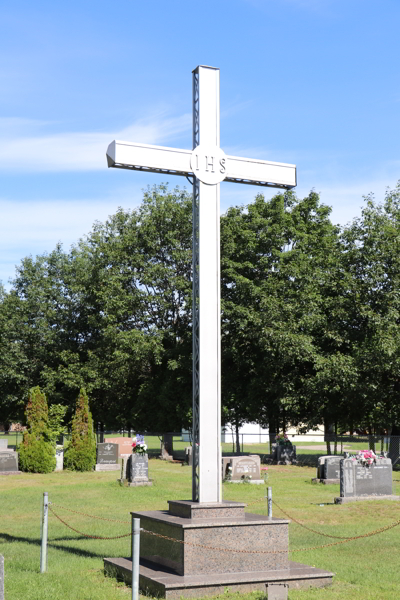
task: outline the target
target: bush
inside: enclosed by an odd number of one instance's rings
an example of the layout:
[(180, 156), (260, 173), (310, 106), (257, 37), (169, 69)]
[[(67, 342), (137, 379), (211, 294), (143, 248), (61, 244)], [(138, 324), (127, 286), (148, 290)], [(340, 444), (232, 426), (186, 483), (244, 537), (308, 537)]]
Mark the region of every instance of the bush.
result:
[(51, 440), (48, 419), (48, 409), (46, 397), (38, 386), (31, 389), (27, 406), (25, 411), (28, 427), (23, 436), (23, 441), (19, 447), (19, 463), (21, 470), (29, 472), (40, 473), (49, 473), (54, 471), (56, 464), (55, 447)]
[(82, 388), (78, 397), (76, 407), (76, 411), (72, 421), (72, 434), (70, 443), (64, 454), (64, 467), (68, 469), (80, 471), (89, 471), (93, 469), (96, 463), (96, 444), (95, 435), (93, 429), (93, 422), (89, 407), (88, 398), (84, 389)]

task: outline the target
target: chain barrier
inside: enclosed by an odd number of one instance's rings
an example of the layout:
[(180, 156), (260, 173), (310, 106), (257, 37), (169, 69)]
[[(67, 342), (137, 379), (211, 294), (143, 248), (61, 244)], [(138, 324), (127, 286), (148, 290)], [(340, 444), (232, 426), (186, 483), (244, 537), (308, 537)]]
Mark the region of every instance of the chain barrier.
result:
[[(156, 537), (185, 545), (221, 552), (232, 552), (246, 554), (273, 554), (301, 552), (331, 547), (360, 539), (368, 538), (392, 529), (400, 525), (400, 519), (387, 526), (382, 527), (371, 532), (350, 537), (336, 536), (320, 532), (309, 527), (291, 516), (274, 501), (273, 503), (286, 517), (305, 529), (322, 536), (337, 539), (338, 541), (327, 544), (311, 547), (293, 549), (265, 551), (266, 550), (245, 550), (233, 548), (221, 548), (199, 544), (177, 539), (144, 529), (141, 529), (142, 532)], [(131, 537), (132, 533), (109, 537), (92, 535), (87, 534), (71, 526), (58, 515), (54, 511), (49, 502), (49, 509), (56, 518), (68, 528), (78, 534), (90, 539), (109, 540), (119, 539)], [(109, 519), (88, 514), (77, 511), (52, 503), (52, 504), (70, 512), (81, 515), (102, 520), (127, 524), (130, 522), (114, 519)], [(266, 498), (262, 498), (246, 505), (249, 506), (263, 502)]]
[(124, 521), (120, 520), (101, 517), (88, 514), (74, 510), (65, 507), (58, 504), (51, 502), (52, 505), (72, 513), (91, 518), (110, 522), (113, 522), (125, 524), (130, 524), (130, 521)]
[(400, 525), (400, 519), (387, 526), (385, 526), (368, 533), (350, 537), (344, 537), (328, 535), (312, 529), (304, 525), (292, 517), (287, 514), (274, 500), (273, 502), (277, 507), (277, 508), (283, 512), (287, 517), (295, 522), (299, 525), (315, 533), (317, 533), (326, 537), (339, 538), (341, 541), (321, 546), (314, 547), (308, 549), (314, 549), (327, 547), (359, 539), (366, 538), (370, 537), (389, 530), (394, 528)]
[(273, 504), (288, 518), (300, 526), (312, 532), (320, 535), (323, 536), (336, 539), (340, 539), (347, 540), (352, 539), (349, 537), (332, 535), (321, 532), (317, 530), (315, 530), (302, 523), (291, 516), (286, 512), (273, 500), (272, 499)]
[(60, 516), (56, 514), (50, 505), (49, 504), (49, 509), (54, 516), (62, 523), (68, 528), (77, 533), (87, 538), (103, 540), (108, 540), (119, 539), (127, 537), (131, 537), (132, 533), (109, 537), (90, 535), (80, 531), (74, 528), (65, 522)]

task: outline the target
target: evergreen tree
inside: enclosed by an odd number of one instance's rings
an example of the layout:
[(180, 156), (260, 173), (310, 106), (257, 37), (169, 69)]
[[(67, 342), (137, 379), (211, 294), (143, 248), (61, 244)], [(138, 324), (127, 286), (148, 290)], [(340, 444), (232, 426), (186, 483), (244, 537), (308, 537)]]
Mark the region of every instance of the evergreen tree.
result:
[(76, 405), (76, 411), (72, 421), (72, 436), (71, 441), (65, 453), (64, 464), (66, 468), (79, 471), (89, 471), (94, 468), (96, 461), (96, 442), (93, 427), (93, 420), (89, 408), (89, 404), (88, 397), (84, 388), (81, 388)]
[(47, 473), (51, 472), (55, 469), (56, 463), (54, 445), (51, 440), (49, 425), (47, 400), (45, 395), (38, 386), (31, 389), (28, 402), (25, 413), (27, 421), (28, 428), (24, 435), (23, 441), (19, 449), (19, 461), (21, 469), (25, 471), (39, 473)]

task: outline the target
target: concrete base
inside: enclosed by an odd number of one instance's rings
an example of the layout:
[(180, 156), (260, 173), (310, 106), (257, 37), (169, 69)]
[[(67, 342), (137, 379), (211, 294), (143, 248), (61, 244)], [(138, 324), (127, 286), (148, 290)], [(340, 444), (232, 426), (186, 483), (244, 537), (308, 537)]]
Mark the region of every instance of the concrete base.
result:
[(258, 480), (259, 479), (253, 480), (226, 480), (225, 483), (244, 484), (248, 484), (246, 483), (252, 484), (261, 485), (265, 483), (266, 482), (262, 479)]
[(392, 495), (371, 495), (367, 496), (345, 497), (338, 497), (334, 498), (334, 504), (345, 504), (350, 502), (370, 500), (370, 501), (383, 500), (387, 500), (400, 501), (400, 496)]
[[(334, 573), (326, 571), (298, 563), (289, 562), (288, 569), (263, 571), (237, 572), (180, 576), (171, 569), (149, 561), (141, 560), (139, 582), (140, 591), (150, 596), (178, 600), (182, 597), (198, 597), (219, 595), (228, 587), (233, 592), (241, 592), (246, 593), (258, 590), (265, 592), (267, 583), (287, 583), (291, 589), (305, 589), (311, 587), (324, 587), (331, 584)], [(131, 559), (121, 558), (104, 558), (104, 571), (109, 575), (124, 581), (131, 586), (132, 580), (132, 564)]]
[[(139, 519), (142, 530), (140, 538), (140, 590), (148, 594), (167, 598), (194, 597), (219, 594), (228, 586), (236, 591), (264, 590), (267, 583), (288, 583), (292, 587), (326, 586), (332, 582), (333, 573), (289, 561), (289, 520), (244, 512), (245, 504), (236, 502), (200, 503), (189, 501), (169, 501), (169, 511), (133, 512), (132, 516)], [(104, 567), (108, 573), (131, 582), (131, 560), (122, 558), (105, 558)]]
[(314, 478), (310, 481), (313, 483), (321, 483), (325, 485), (336, 484), (340, 484), (340, 479), (326, 479)]
[(105, 471), (117, 471), (121, 470), (121, 464), (120, 466), (117, 462), (116, 464), (96, 464), (95, 469), (95, 471), (100, 471), (98, 472)]
[(0, 471), (0, 476), (14, 475), (18, 475), (23, 473), (23, 472), (18, 470), (16, 471)]
[(153, 486), (153, 482), (152, 480), (148, 480), (138, 481), (140, 480), (136, 481), (128, 482), (127, 486), (130, 487)]

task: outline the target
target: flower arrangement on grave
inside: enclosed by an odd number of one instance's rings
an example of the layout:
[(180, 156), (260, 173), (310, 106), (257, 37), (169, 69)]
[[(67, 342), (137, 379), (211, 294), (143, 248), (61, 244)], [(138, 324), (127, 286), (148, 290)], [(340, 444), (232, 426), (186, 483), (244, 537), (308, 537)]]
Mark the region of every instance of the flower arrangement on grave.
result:
[(138, 434), (134, 439), (132, 445), (132, 453), (135, 454), (145, 454), (147, 451), (147, 445), (144, 440), (144, 437)]
[(371, 450), (360, 450), (357, 455), (356, 455), (351, 458), (356, 461), (363, 466), (369, 467), (371, 465), (377, 462), (377, 458), (378, 458), (375, 453)]
[(284, 433), (279, 433), (275, 436), (275, 440), (277, 444), (282, 445), (290, 445), (291, 443), (286, 433), (282, 432)]

